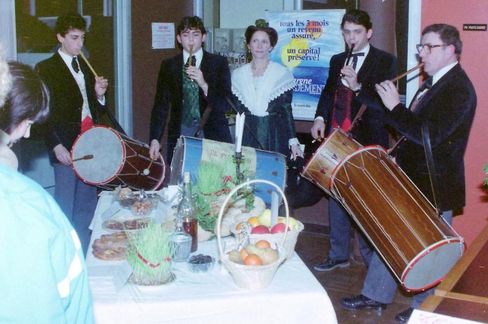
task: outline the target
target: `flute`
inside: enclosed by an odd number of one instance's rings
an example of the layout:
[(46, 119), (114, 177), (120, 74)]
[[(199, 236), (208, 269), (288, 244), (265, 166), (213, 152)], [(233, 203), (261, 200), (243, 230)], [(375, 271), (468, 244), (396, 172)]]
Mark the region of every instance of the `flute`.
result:
[(92, 67), (90, 63), (85, 56), (82, 51), (80, 51), (80, 55), (81, 57), (85, 62), (95, 77), (98, 77), (98, 75), (95, 71), (93, 67)]
[[(345, 65), (345, 66), (349, 65), (351, 57), (352, 57), (352, 55), (355, 44), (353, 44), (355, 43), (351, 44), (350, 48), (347, 54)], [(340, 76), (341, 78), (344, 77), (344, 74), (341, 73)]]
[(416, 66), (410, 69), (394, 78), (389, 81), (394, 82), (395, 82), (399, 80), (412, 72), (422, 67), (423, 67), (424, 63), (421, 63)]

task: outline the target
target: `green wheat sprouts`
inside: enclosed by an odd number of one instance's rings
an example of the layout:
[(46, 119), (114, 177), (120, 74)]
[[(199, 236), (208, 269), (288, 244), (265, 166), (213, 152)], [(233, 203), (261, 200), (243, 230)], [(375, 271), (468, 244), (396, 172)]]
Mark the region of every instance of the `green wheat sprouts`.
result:
[(174, 247), (170, 240), (170, 233), (159, 224), (150, 222), (147, 227), (136, 231), (126, 231), (128, 239), (127, 259), (133, 270), (133, 280), (137, 283), (148, 285), (160, 284), (168, 281), (171, 276), (172, 259), (174, 251)]

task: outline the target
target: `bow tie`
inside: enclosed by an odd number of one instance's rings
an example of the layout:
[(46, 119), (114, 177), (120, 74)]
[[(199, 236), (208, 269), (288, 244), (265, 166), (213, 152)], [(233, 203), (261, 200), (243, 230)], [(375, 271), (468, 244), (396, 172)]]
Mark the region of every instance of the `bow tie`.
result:
[(355, 71), (356, 69), (356, 68), (358, 61), (358, 57), (363, 56), (366, 54), (363, 52), (356, 52), (358, 53), (353, 53), (351, 54), (352, 62), (352, 66)]
[(433, 79), (434, 78), (431, 77), (427, 78), (419, 89), (419, 91), (423, 91), (427, 89), (430, 89), (432, 87)]

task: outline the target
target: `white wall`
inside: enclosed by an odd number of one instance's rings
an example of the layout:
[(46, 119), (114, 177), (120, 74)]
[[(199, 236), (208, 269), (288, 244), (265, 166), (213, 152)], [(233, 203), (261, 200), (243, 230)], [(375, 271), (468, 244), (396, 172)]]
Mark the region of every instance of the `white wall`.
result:
[(294, 8), (294, 0), (285, 0), (281, 1), (275, 0), (220, 0), (220, 28), (245, 28), (250, 25), (255, 23), (256, 20), (260, 18), (265, 18), (265, 11), (282, 11)]
[(16, 60), (16, 43), (15, 20), (15, 4), (14, 0), (0, 0), (0, 43), (6, 58), (9, 60)]

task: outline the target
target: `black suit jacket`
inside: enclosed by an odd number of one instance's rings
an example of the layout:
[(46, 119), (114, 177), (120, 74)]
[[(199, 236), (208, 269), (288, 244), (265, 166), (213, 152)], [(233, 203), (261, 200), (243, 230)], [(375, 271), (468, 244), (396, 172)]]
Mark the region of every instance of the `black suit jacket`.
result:
[[(162, 61), (158, 77), (156, 94), (151, 116), (150, 133), (150, 141), (154, 139), (160, 141), (165, 129), (166, 123), (168, 123), (168, 164), (171, 160), (173, 149), (180, 134), (182, 115), (182, 83), (183, 55), (182, 53), (174, 57)], [(205, 138), (225, 142), (231, 142), (231, 137), (225, 113), (228, 108), (226, 97), (230, 97), (231, 92), (230, 87), (230, 74), (227, 61), (225, 57), (219, 55), (215, 55), (204, 51), (200, 68), (208, 85), (208, 92), (206, 98), (200, 87), (200, 110), (201, 116), (208, 106), (213, 108), (204, 127)]]
[(425, 94), (419, 102), (414, 113), (407, 109), (404, 105), (400, 104), (387, 114), (387, 122), (407, 138), (398, 147), (396, 155), (398, 164), (421, 190), (432, 202), (432, 194), (422, 138), (421, 127), (425, 122), (428, 126), (439, 188), (438, 206), (442, 211), (462, 208), (465, 204), (464, 156), (475, 111), (477, 99), (474, 87), (466, 74), (458, 63), (434, 84), (432, 88)]
[[(83, 100), (81, 92), (74, 78), (58, 52), (51, 57), (37, 64), (36, 69), (49, 90), (50, 100), (50, 114), (47, 122), (46, 139), (46, 143), (49, 149), (50, 158), (52, 162), (58, 162), (54, 155), (53, 148), (61, 143), (67, 150), (71, 150), (73, 144), (75, 140), (80, 133), (81, 123), (81, 115)], [(84, 75), (86, 89), (91, 113), (94, 123), (98, 123), (100, 113), (104, 110), (102, 105), (98, 102), (94, 86), (95, 84), (95, 78), (83, 60), (79, 60), (80, 67)]]
[[(375, 84), (394, 77), (396, 73), (396, 69), (397, 62), (395, 57), (370, 45), (370, 49), (357, 75), (358, 81), (362, 86), (358, 95), (353, 98), (352, 107), (352, 119), (356, 116), (361, 104), (366, 104), (367, 108), (360, 121), (352, 131), (354, 138), (364, 145), (378, 144), (388, 148), (389, 142), (389, 134), (384, 122), (385, 109), (381, 101), (374, 88)], [(331, 133), (331, 126), (330, 119), (332, 114), (335, 90), (341, 85), (340, 71), (346, 62), (347, 53), (343, 52), (332, 57), (330, 61), (329, 75), (325, 86), (321, 94), (317, 108), (315, 117), (321, 116), (324, 120), (326, 124), (326, 134)]]

